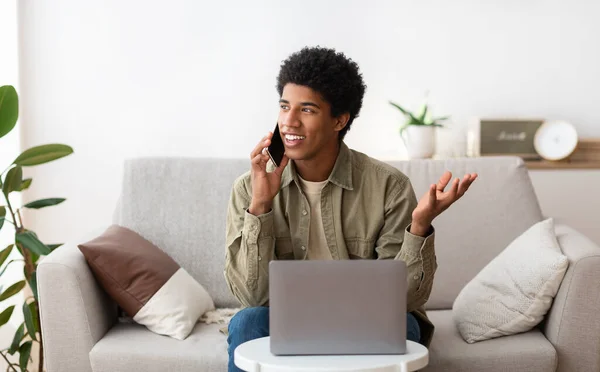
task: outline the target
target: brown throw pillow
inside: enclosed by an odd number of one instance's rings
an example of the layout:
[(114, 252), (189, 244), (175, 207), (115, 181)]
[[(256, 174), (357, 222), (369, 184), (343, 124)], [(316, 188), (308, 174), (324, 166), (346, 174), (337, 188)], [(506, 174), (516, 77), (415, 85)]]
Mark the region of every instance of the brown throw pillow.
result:
[(100, 284), (113, 300), (131, 316), (135, 322), (144, 325), (153, 332), (182, 340), (187, 337), (201, 316), (206, 312), (214, 309), (214, 303), (208, 292), (165, 252), (132, 230), (113, 224), (100, 236), (86, 243), (78, 245), (92, 271)]

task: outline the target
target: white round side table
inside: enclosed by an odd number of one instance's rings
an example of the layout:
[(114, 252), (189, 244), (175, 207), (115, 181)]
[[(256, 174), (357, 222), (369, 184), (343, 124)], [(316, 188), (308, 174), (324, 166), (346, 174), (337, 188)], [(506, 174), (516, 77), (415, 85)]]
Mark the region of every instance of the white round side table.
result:
[(336, 355), (298, 356), (276, 356), (270, 353), (270, 337), (264, 337), (243, 343), (234, 350), (234, 360), (237, 367), (248, 372), (306, 372), (310, 371), (329, 372), (402, 372), (416, 371), (423, 368), (428, 364), (429, 356), (428, 349), (422, 345), (411, 341), (407, 341), (407, 353), (402, 355)]

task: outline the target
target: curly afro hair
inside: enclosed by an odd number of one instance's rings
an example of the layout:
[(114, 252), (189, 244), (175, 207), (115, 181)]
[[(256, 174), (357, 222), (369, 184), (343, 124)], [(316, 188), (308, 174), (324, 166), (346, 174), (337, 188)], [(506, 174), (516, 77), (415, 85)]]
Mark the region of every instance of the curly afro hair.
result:
[(343, 54), (331, 49), (323, 48), (318, 47), (306, 47), (288, 57), (282, 64), (277, 80), (277, 90), (281, 98), (285, 84), (290, 83), (308, 87), (319, 93), (331, 106), (331, 116), (335, 117), (344, 113), (350, 113), (348, 124), (339, 132), (339, 140), (343, 139), (355, 118), (358, 117), (366, 88), (357, 64)]

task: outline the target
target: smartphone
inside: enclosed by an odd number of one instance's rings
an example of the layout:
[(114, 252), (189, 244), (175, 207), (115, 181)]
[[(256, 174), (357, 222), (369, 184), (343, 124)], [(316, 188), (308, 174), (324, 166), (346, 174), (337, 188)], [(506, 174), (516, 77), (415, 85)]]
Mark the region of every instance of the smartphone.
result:
[(284, 156), (285, 149), (279, 130), (278, 124), (276, 124), (271, 141), (271, 144), (268, 146), (267, 151), (272, 161), (278, 168)]

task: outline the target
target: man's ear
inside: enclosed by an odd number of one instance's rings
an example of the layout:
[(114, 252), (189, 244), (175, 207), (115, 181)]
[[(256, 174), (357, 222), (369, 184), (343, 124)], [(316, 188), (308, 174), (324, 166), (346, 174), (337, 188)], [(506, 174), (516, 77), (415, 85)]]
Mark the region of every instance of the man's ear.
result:
[(349, 113), (345, 113), (336, 117), (335, 122), (334, 130), (339, 132), (340, 131), (346, 126), (349, 120), (350, 116), (350, 114)]

